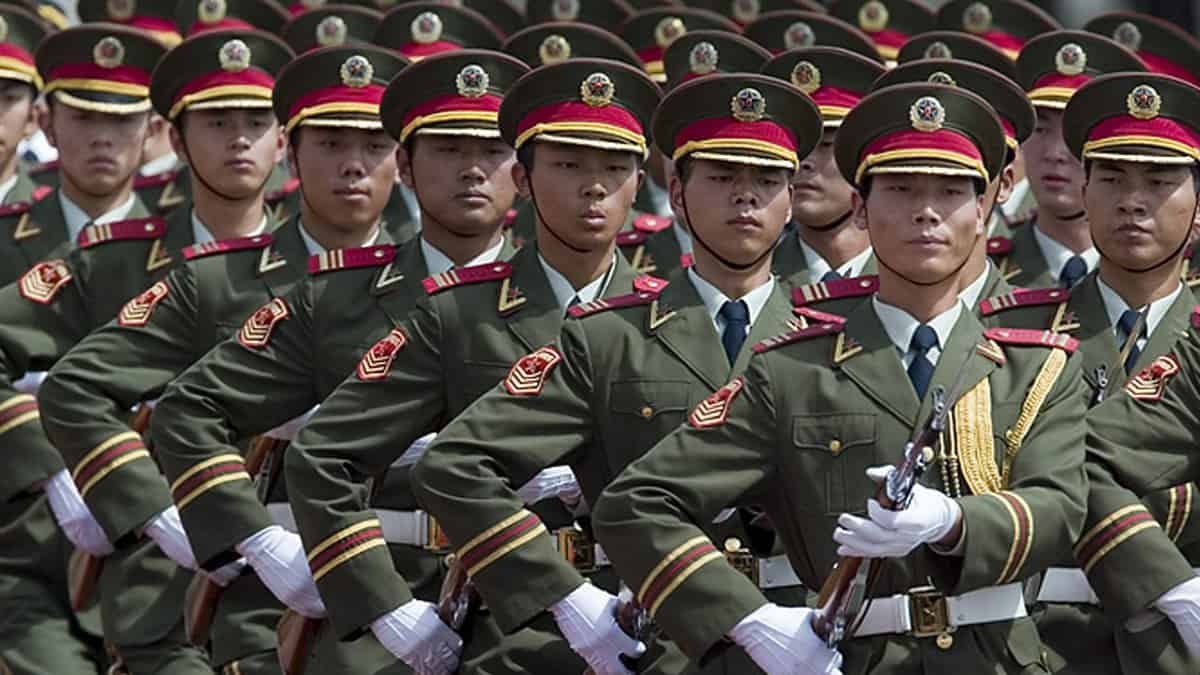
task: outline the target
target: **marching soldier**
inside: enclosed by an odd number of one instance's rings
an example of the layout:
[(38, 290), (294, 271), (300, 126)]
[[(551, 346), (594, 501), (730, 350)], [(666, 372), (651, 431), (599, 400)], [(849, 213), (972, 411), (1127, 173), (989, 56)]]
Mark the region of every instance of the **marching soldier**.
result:
[[(418, 437), (437, 431), (505, 377), (511, 364), (556, 337), (569, 307), (612, 300), (663, 281), (637, 275), (616, 249), (616, 236), (635, 197), (646, 152), (649, 121), (660, 95), (658, 87), (635, 67), (600, 59), (574, 59), (534, 70), (511, 87), (499, 110), (499, 130), (519, 155), (513, 175), (534, 204), (538, 235), (507, 263), (472, 267), (425, 279), (428, 296), (407, 319), (365, 354), (354, 373), (331, 395), (298, 437), (285, 466), (291, 501), (318, 588), (326, 602), (335, 634), (346, 635), (369, 628), (402, 660), (428, 664), (426, 672), (453, 673), (462, 641), (468, 641), (462, 659), (464, 671), (571, 672), (586, 664), (570, 650), (600, 638), (590, 630), (596, 614), (576, 614), (574, 623), (557, 623), (539, 607), (530, 613), (521, 606), (489, 606), (486, 626), (498, 626), (506, 635), (488, 640), (456, 635), (394, 570), (398, 561), (383, 547), (389, 520), (357, 498), (361, 483), (398, 460)], [(578, 501), (578, 488), (570, 473), (543, 472), (527, 477), (526, 503)], [(393, 498), (416, 505), (411, 478), (407, 474)], [(556, 527), (570, 523), (563, 513), (542, 506)], [(537, 363), (522, 360), (530, 369), (528, 383), (537, 380)], [(607, 637), (633, 643), (610, 633)]]
[(831, 15), (857, 27), (871, 38), (881, 58), (890, 66), (895, 64), (901, 47), (909, 38), (934, 29), (936, 25), (936, 15), (918, 0), (837, 0), (828, 7)]
[[(694, 661), (704, 661), (726, 638), (741, 646), (767, 673), (849, 673), (1042, 672), (1039, 637), (1025, 610), (1022, 581), (1055, 560), (1081, 523), (1086, 489), (1083, 467), (1083, 405), (1071, 338), (1041, 331), (985, 329), (959, 299), (959, 272), (985, 228), (985, 186), (1005, 162), (1003, 126), (983, 99), (965, 90), (932, 84), (902, 84), (878, 90), (858, 104), (840, 129), (835, 153), (846, 179), (861, 188), (860, 208), (880, 260), (879, 291), (842, 322), (827, 321), (759, 343), (744, 376), (734, 379), (692, 410), (687, 423), (630, 466), (607, 487), (593, 511), (597, 537), (639, 601)], [(876, 559), (880, 566), (863, 617), (848, 617), (846, 637), (832, 649), (813, 629), (814, 609), (775, 607), (729, 565), (692, 523), (704, 522), (725, 505), (751, 498), (762, 500), (802, 581), (817, 588), (840, 555)], [(949, 410), (945, 431), (925, 454), (932, 461), (904, 510), (885, 510), (872, 496), (934, 410)]]
[[(50, 31), (39, 18), (22, 8), (7, 5), (0, 8), (0, 14), (5, 30), (0, 39), (7, 57), (0, 65), (0, 209), (33, 200), (35, 196), (44, 196), (48, 189), (38, 190), (21, 165), (18, 148), (21, 141), (35, 132), (37, 125), (37, 116), (34, 102), (42, 85), (32, 53)], [(22, 270), (4, 273), (9, 280)]]
[[(686, 218), (698, 243), (694, 267), (635, 293), (573, 308), (558, 340), (519, 360), (506, 380), (448, 425), (414, 471), (417, 493), (443, 527), (491, 609), (522, 623), (547, 610), (561, 622), (580, 607), (591, 613), (592, 643), (577, 649), (597, 673), (626, 673), (615, 647), (623, 642), (613, 617), (618, 581), (601, 555), (572, 559), (570, 552), (595, 548), (589, 533), (569, 529), (553, 534), (525, 507), (516, 488), (541, 470), (568, 463), (579, 478), (584, 503), (594, 503), (609, 479), (679, 424), (685, 411), (742, 369), (750, 356), (749, 345), (796, 324), (785, 287), (772, 277), (770, 256), (791, 211), (790, 175), (820, 138), (820, 114), (808, 98), (780, 80), (738, 72), (704, 77), (676, 87), (655, 112), (654, 138), (679, 169), (671, 186), (673, 207)], [(775, 579), (750, 562), (760, 588), (772, 589), (796, 583), (785, 560), (777, 561)], [(497, 556), (484, 555), (513, 528), (534, 532), (528, 542)], [(727, 672), (745, 672), (746, 662), (723, 665)], [(527, 379), (524, 369), (536, 372), (541, 362), (544, 372)]]
[(883, 63), (882, 59), (871, 38), (853, 25), (824, 13), (792, 10), (786, 10), (768, 13), (744, 28), (744, 35), (770, 51), (775, 56), (789, 50), (820, 46), (832, 46), (846, 49), (866, 58)]

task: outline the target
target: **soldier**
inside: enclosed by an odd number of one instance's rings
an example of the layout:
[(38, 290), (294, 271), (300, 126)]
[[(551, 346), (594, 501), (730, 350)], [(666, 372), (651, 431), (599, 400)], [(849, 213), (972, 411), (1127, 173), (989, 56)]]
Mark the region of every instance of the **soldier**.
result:
[(939, 7), (937, 14), (937, 29), (949, 31), (960, 31), (978, 36), (1003, 51), (1011, 61), (1015, 61), (1025, 44), (1036, 36), (1063, 28), (1061, 24), (1050, 14), (1026, 0), (990, 0), (983, 2), (976, 0), (952, 0)]
[(775, 56), (789, 50), (819, 46), (834, 46), (846, 49), (866, 58), (884, 63), (871, 38), (853, 25), (824, 13), (790, 10), (782, 10), (763, 15), (759, 19), (745, 27), (744, 35), (770, 51)]
[[(630, 647), (613, 619), (618, 581), (604, 558), (572, 560), (569, 551), (592, 548), (590, 533), (560, 530), (556, 540), (524, 505), (516, 488), (537, 472), (562, 462), (579, 475), (584, 503), (594, 503), (608, 480), (680, 423), (684, 411), (745, 367), (752, 343), (795, 325), (786, 289), (771, 274), (770, 256), (790, 212), (790, 174), (820, 137), (820, 114), (808, 98), (780, 80), (739, 72), (703, 77), (673, 89), (656, 111), (653, 137), (679, 168), (671, 186), (673, 207), (686, 217), (699, 242), (693, 267), (633, 294), (574, 307), (557, 341), (521, 359), (506, 380), (443, 429), (428, 453), (418, 463), (412, 480), (420, 499), (438, 519), (491, 609), (520, 624), (547, 610), (555, 616), (571, 644), (597, 673), (625, 673), (618, 650)], [(479, 554), (506, 537), (512, 527), (534, 532), (519, 546), (493, 556)], [(579, 611), (592, 635), (583, 640), (566, 629), (568, 617)], [(751, 563), (760, 588), (773, 589), (788, 583), (759, 573), (758, 560)], [(534, 381), (525, 379), (523, 369), (544, 360), (546, 368)], [(325, 459), (319, 447), (303, 458), (316, 463)], [(749, 663), (725, 665), (725, 672), (744, 672)], [(681, 666), (659, 662), (658, 672)], [(778, 577), (791, 574), (784, 560)]]
[(634, 9), (624, 0), (528, 0), (525, 4), (526, 23), (531, 26), (551, 21), (566, 21), (586, 23), (608, 29), (633, 15)]
[[(842, 322), (824, 322), (758, 344), (746, 372), (693, 409), (686, 424), (626, 469), (607, 487), (593, 511), (597, 537), (641, 603), (694, 661), (702, 661), (726, 638), (743, 647), (767, 673), (819, 673), (846, 672), (930, 673), (961, 672), (1029, 673), (1042, 671), (1040, 641), (1025, 611), (1021, 581), (1055, 560), (1082, 520), (1085, 492), (1080, 374), (1068, 357), (1075, 341), (1049, 332), (984, 328), (959, 300), (959, 272), (985, 227), (985, 184), (1004, 164), (1003, 126), (983, 99), (962, 89), (930, 84), (902, 84), (878, 90), (860, 102), (843, 123), (836, 148), (839, 168), (862, 192), (856, 203), (867, 223), (880, 260), (879, 292)], [(704, 522), (726, 504), (762, 498), (801, 579), (816, 588), (840, 555), (879, 560), (864, 618), (850, 617), (846, 636), (834, 650), (815, 634), (814, 610), (767, 605), (758, 590), (730, 568), (692, 523)], [(871, 497), (935, 408), (951, 412), (945, 431), (929, 450), (935, 463), (915, 487), (908, 508), (889, 512)], [(695, 607), (705, 607), (704, 621), (696, 620)], [(984, 429), (1009, 429), (1003, 438)], [(851, 515), (867, 504), (868, 517)]]
[[(38, 190), (20, 164), (19, 146), (22, 140), (34, 133), (37, 126), (35, 101), (42, 83), (34, 62), (33, 52), (49, 32), (43, 22), (33, 14), (19, 7), (6, 5), (0, 9), (0, 17), (5, 28), (0, 39), (6, 58), (0, 65), (0, 209), (33, 200), (35, 195), (44, 196), (46, 189)], [(9, 280), (19, 271), (7, 273)]]
[(691, 30), (715, 30), (739, 33), (736, 24), (716, 13), (704, 10), (679, 7), (661, 7), (641, 11), (621, 23), (617, 32), (638, 54), (646, 72), (655, 82), (664, 83), (668, 81), (664, 60), (664, 52), (671, 43)]
[[(615, 238), (636, 194), (646, 150), (646, 127), (659, 98), (659, 88), (635, 67), (600, 59), (574, 59), (536, 69), (518, 81), (506, 95), (499, 111), (499, 132), (519, 153), (513, 176), (534, 202), (538, 236), (507, 264), (479, 266), (429, 278), (424, 282), (429, 295), (408, 318), (362, 357), (356, 371), (329, 397), (298, 437), (285, 465), (290, 497), (313, 573), (338, 636), (370, 628), (405, 663), (426, 663), (426, 672), (453, 673), (463, 639), (468, 645), (462, 659), (465, 672), (574, 672), (586, 666), (570, 649), (548, 614), (494, 605), (475, 623), (507, 633), (504, 637), (458, 636), (439, 620), (432, 605), (412, 593), (393, 567), (399, 562), (381, 545), (396, 518), (374, 513), (357, 496), (369, 475), (384, 469), (420, 436), (436, 431), (508, 375), (510, 365), (556, 337), (569, 307), (623, 296), (662, 281), (636, 275), (616, 249)], [(524, 493), (528, 504), (577, 500), (578, 488), (570, 474), (543, 472), (531, 477)], [(383, 492), (415, 507), (411, 477)], [(559, 509), (541, 508), (556, 527), (571, 522)], [(565, 635), (572, 645), (596, 637), (584, 628)], [(537, 380), (537, 364), (525, 360), (531, 380)], [(329, 509), (330, 499), (344, 506)]]
[(1173, 76), (1200, 87), (1200, 76), (1196, 73), (1195, 64), (1200, 62), (1200, 41), (1180, 27), (1158, 18), (1146, 14), (1119, 11), (1105, 13), (1092, 19), (1085, 24), (1084, 29), (1111, 39), (1139, 56), (1149, 71)]
[(872, 39), (881, 58), (890, 66), (895, 65), (901, 47), (911, 37), (935, 29), (936, 18), (933, 12), (917, 0), (837, 0), (829, 6), (830, 15), (856, 26)]
[(465, 48), (488, 49), (499, 49), (504, 37), (483, 15), (473, 10), (430, 0), (423, 2), (408, 2), (388, 12), (378, 26), (373, 42), (381, 46), (397, 50), (408, 59), (415, 61), (432, 55)]

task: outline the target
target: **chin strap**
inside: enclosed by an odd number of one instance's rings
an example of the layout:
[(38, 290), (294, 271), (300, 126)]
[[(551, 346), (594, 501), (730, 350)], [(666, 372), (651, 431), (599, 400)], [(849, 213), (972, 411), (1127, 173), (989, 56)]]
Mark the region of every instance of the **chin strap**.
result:
[[(219, 190), (208, 181), (205, 178), (199, 170), (195, 163), (191, 162), (191, 152), (185, 135), (180, 132), (179, 136), (192, 175), (210, 192), (227, 201), (241, 201), (242, 198), (231, 196)], [(261, 193), (270, 179), (270, 172), (268, 172), (266, 177), (262, 180), (255, 190), (255, 194)]]
[(580, 254), (585, 254), (590, 253), (593, 249), (582, 248), (574, 245), (566, 241), (563, 237), (558, 234), (541, 212), (534, 188), (534, 182), (531, 169), (527, 172), (531, 201), (537, 218), (549, 233), (564, 246), (570, 250)]
[[(1145, 268), (1129, 268), (1119, 264), (1112, 258), (1106, 254), (1096, 241), (1094, 235), (1092, 237), (1092, 244), (1102, 258), (1108, 260), (1124, 271), (1136, 274), (1149, 272), (1157, 269), (1162, 266), (1174, 261), (1184, 252), (1188, 245), (1191, 233), (1190, 226), (1186, 231), (1179, 245), (1175, 248), (1173, 252), (1158, 262)], [(1198, 209), (1200, 209), (1200, 199), (1199, 197), (1197, 203), (1193, 208), (1193, 215), (1190, 222), (1194, 223), (1196, 218)]]
[(686, 195), (686, 189), (681, 189), (681, 203), (683, 207), (685, 220), (688, 230), (694, 242), (699, 244), (707, 252), (723, 265), (731, 270), (740, 272), (750, 269), (756, 266), (764, 259), (773, 252), (774, 246), (767, 247), (763, 254), (746, 264), (740, 264), (732, 262), (719, 254), (700, 237), (698, 232), (690, 225), (691, 221)]
[(806, 229), (818, 232), (827, 232), (836, 229), (846, 222), (853, 214), (853, 209), (851, 209), (828, 224), (817, 226), (801, 225)]

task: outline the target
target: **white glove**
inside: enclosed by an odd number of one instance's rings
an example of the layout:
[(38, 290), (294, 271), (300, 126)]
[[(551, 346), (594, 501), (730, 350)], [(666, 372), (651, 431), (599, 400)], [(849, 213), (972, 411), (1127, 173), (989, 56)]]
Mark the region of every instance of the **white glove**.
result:
[(277, 427), (266, 432), (263, 435), (277, 440), (290, 441), (294, 440), (296, 435), (316, 412), (320, 407), (318, 404), (305, 413), (282, 424)]
[(44, 485), (44, 491), (56, 520), (71, 543), (76, 547), (96, 557), (104, 557), (112, 554), (114, 550), (105, 533), (88, 508), (67, 470), (63, 469), (52, 476)]
[(581, 492), (572, 469), (567, 466), (553, 466), (542, 470), (517, 490), (517, 494), (525, 504), (531, 505), (552, 497), (557, 497), (570, 507), (574, 507), (579, 501)]
[(1194, 577), (1169, 590), (1157, 599), (1153, 605), (1174, 623), (1181, 637), (1191, 653), (1196, 656), (1200, 656), (1200, 577)]
[(436, 433), (430, 433), (415, 440), (403, 454), (393, 462), (392, 467), (401, 467), (414, 465), (425, 453), (436, 438)]
[(180, 516), (176, 506), (172, 505), (157, 515), (148, 522), (143, 529), (144, 534), (155, 541), (163, 552), (181, 567), (193, 570), (198, 567), (194, 553), (181, 522)]
[(571, 648), (582, 657), (597, 675), (627, 675), (631, 672), (619, 659), (622, 654), (636, 659), (645, 652), (646, 646), (641, 642), (627, 635), (616, 622), (618, 598), (588, 583), (584, 583), (549, 608), (558, 626)]
[(48, 374), (46, 371), (31, 371), (12, 383), (13, 388), (17, 391), (31, 395), (35, 395)]
[(242, 575), (243, 570), (249, 565), (243, 557), (225, 565), (213, 571), (200, 571), (206, 576), (215, 583), (223, 588), (227, 587)]
[(742, 646), (755, 663), (769, 675), (841, 675), (842, 655), (835, 649), (829, 648), (814, 631), (811, 623), (814, 610), (801, 607), (783, 607), (769, 602), (740, 621), (728, 634), (738, 645)]
[(413, 669), (420, 675), (451, 675), (458, 669), (459, 657), (463, 644), (462, 639), (438, 617), (435, 604), (418, 600), (411, 600), (372, 622), (371, 628), (378, 641), (395, 656)]
[[(895, 511), (884, 508), (874, 498), (868, 501), (868, 520), (849, 514), (841, 514), (833, 538), (839, 545), (838, 555), (871, 558), (904, 557), (921, 544), (938, 542), (950, 533), (961, 516), (961, 508), (957, 501), (938, 491), (917, 484), (914, 488), (911, 502), (906, 509)], [(867, 476), (876, 482), (882, 482), (895, 468), (891, 466), (868, 468)]]
[(235, 547), (252, 567), (263, 584), (286, 606), (309, 618), (320, 618), (325, 616), (326, 610), (315, 585), (299, 535), (292, 533), (277, 525), (272, 525), (252, 535)]

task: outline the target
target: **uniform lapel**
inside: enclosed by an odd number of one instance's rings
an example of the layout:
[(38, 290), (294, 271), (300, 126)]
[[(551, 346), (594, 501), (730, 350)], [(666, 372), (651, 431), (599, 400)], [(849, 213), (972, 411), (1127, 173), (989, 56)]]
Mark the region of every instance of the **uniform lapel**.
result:
[(844, 330), (836, 337), (833, 358), (834, 368), (838, 367), (867, 395), (908, 426), (915, 424), (920, 402), (904, 368), (899, 352), (888, 336), (874, 309), (872, 301), (861, 302), (850, 314)]
[(798, 234), (789, 231), (778, 243), (773, 254), (773, 270), (775, 275), (781, 279), (783, 283), (791, 287), (801, 286), (810, 283), (810, 274), (807, 258), (804, 254), (800, 244)]
[(66, 221), (57, 190), (34, 204), (31, 209), (20, 217), (12, 232), (12, 236), (17, 246), (22, 252), (29, 267), (49, 256), (54, 249), (67, 240), (68, 236)]
[(651, 309), (649, 322), (656, 325), (648, 328), (655, 338), (673, 355), (700, 378), (710, 390), (716, 390), (728, 381), (731, 371), (727, 357), (707, 310), (685, 271), (681, 270), (672, 276), (671, 281)]
[[(497, 296), (496, 312), (503, 314), (512, 312), (507, 323), (508, 328), (528, 351), (533, 351), (556, 338), (565, 312), (558, 304), (538, 257), (536, 244), (530, 242), (511, 258), (513, 271), (506, 289), (501, 283), (501, 291)], [(624, 262), (623, 256), (617, 255), (618, 262)], [(518, 305), (512, 305), (520, 298), (524, 300)], [(614, 277), (610, 290), (617, 283)]]
[(1082, 360), (1084, 378), (1093, 392), (1099, 390), (1099, 369), (1102, 365), (1107, 374), (1108, 384), (1105, 394), (1125, 381), (1123, 366), (1119, 361), (1119, 355), (1113, 326), (1109, 320), (1103, 299), (1099, 291), (1096, 272), (1087, 276), (1072, 292), (1068, 307), (1079, 326), (1072, 333), (1081, 343), (1074, 358)]
[(876, 257), (872, 250), (872, 252), (864, 264), (862, 269), (858, 272), (857, 276), (872, 276), (878, 274), (878, 265)]
[(1012, 241), (1012, 250), (1005, 261), (1003, 270), (1005, 279), (1010, 281), (1015, 278), (1023, 279), (1021, 285), (1027, 287), (1044, 287), (1058, 284), (1058, 280), (1053, 278), (1034, 234), (1035, 224), (1031, 222), (1016, 229)]
[(269, 289), (272, 297), (280, 297), (286, 294), (303, 276), (307, 268), (308, 253), (299, 232), (298, 217), (293, 217), (272, 233), (272, 244), (261, 251), (258, 263), (257, 272)]
[[(390, 319), (395, 326), (406, 318), (412, 309), (414, 299), (423, 297), (426, 293), (421, 282), (429, 275), (428, 266), (421, 248), (419, 236), (396, 247), (396, 257), (376, 273), (373, 278), (371, 293), (380, 308)], [(378, 243), (392, 243), (386, 231), (381, 231), (380, 236), (383, 241)]]
[[(970, 391), (975, 385), (988, 376), (997, 365), (994, 361), (977, 353), (976, 346), (982, 343), (984, 327), (973, 312), (963, 311), (956, 323), (938, 359), (929, 387), (915, 422), (920, 423), (930, 415), (933, 409), (934, 393), (940, 387), (944, 395), (948, 397), (955, 394), (954, 389), (962, 371), (966, 371), (957, 395)], [(947, 400), (947, 405), (952, 405), (956, 402)]]
[(735, 362), (733, 370), (736, 374), (744, 371), (753, 353), (752, 349), (753, 345), (765, 339), (789, 330), (789, 325), (795, 325), (795, 320), (790, 299), (781, 284), (777, 282), (772, 290), (767, 302), (752, 326)]
[(1171, 352), (1176, 342), (1188, 336), (1191, 316), (1195, 307), (1195, 298), (1185, 287), (1169, 308), (1151, 335), (1135, 364), (1135, 372), (1149, 366), (1157, 357)]

